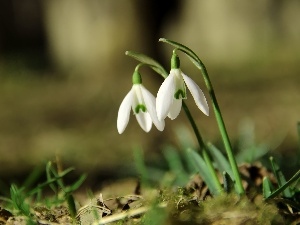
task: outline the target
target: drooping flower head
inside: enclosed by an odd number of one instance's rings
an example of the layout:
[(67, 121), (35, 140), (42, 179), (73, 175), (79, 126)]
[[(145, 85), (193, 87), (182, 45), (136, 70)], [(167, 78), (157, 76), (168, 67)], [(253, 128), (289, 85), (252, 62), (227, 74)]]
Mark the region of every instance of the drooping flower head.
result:
[(165, 124), (164, 120), (158, 120), (155, 105), (155, 98), (142, 84), (142, 79), (140, 74), (138, 71), (138, 65), (137, 68), (134, 72), (132, 79), (133, 86), (127, 95), (126, 95), (121, 104), (118, 113), (117, 123), (117, 127), (119, 134), (123, 133), (129, 121), (131, 108), (138, 122), (141, 127), (145, 132), (149, 132), (152, 126), (152, 122), (156, 126), (158, 130), (163, 131)]
[(157, 115), (159, 120), (164, 120), (167, 116), (172, 120), (176, 118), (179, 114), (182, 106), (182, 99), (187, 99), (186, 85), (191, 93), (197, 106), (205, 115), (209, 116), (209, 108), (204, 94), (198, 85), (189, 77), (182, 72), (180, 68), (180, 61), (174, 49), (171, 61), (171, 70), (169, 75), (164, 81), (160, 87), (158, 91), (156, 101), (156, 105)]

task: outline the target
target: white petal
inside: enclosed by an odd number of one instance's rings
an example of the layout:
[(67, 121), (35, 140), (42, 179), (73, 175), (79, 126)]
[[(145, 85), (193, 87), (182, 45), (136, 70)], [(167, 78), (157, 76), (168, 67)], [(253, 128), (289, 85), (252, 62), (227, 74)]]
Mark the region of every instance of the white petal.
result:
[(204, 94), (200, 88), (191, 78), (186, 75), (182, 73), (183, 78), (194, 99), (196, 104), (201, 111), (206, 115), (208, 116), (209, 114), (209, 108), (205, 97)]
[(152, 120), (149, 113), (140, 112), (136, 114), (136, 118), (138, 122), (141, 127), (145, 132), (149, 132), (151, 130), (152, 124)]
[(174, 100), (171, 106), (169, 111), (168, 116), (171, 120), (175, 119), (179, 114), (181, 110), (182, 104), (182, 99), (174, 99)]
[(168, 113), (174, 98), (175, 86), (175, 79), (174, 74), (170, 73), (170, 74), (164, 81), (160, 87), (157, 94), (156, 103), (156, 107), (158, 119), (158, 120), (162, 121), (161, 120), (165, 119)]
[(155, 105), (155, 97), (142, 85), (141, 84), (141, 89), (143, 97), (147, 110), (151, 117), (154, 124), (157, 128), (158, 130), (163, 131), (165, 126), (165, 124), (164, 120), (159, 121), (157, 117), (157, 115)]
[(129, 121), (130, 113), (131, 108), (133, 99), (133, 94), (132, 89), (125, 97), (122, 102), (119, 109), (118, 113), (117, 122), (117, 127), (119, 134), (123, 133)]

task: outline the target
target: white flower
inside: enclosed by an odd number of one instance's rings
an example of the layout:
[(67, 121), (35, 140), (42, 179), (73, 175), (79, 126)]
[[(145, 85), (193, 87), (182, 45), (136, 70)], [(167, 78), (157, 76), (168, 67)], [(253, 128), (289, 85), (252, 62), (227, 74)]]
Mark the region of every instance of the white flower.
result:
[(158, 120), (156, 111), (155, 106), (155, 97), (140, 83), (136, 83), (138, 84), (133, 84), (132, 88), (129, 92), (125, 97), (120, 106), (118, 113), (117, 123), (117, 127), (119, 134), (123, 133), (129, 121), (130, 113), (132, 107), (132, 109), (134, 114), (138, 122), (141, 127), (145, 132), (150, 132), (152, 125), (152, 121), (159, 131), (163, 131), (165, 124), (164, 120)]
[(191, 78), (186, 75), (178, 68), (172, 68), (168, 77), (164, 81), (159, 89), (157, 94), (156, 105), (157, 115), (159, 120), (164, 120), (167, 116), (172, 120), (176, 118), (179, 114), (181, 109), (182, 103), (182, 99), (186, 99), (186, 85), (191, 93), (194, 99), (197, 106), (205, 115), (209, 116), (209, 108), (205, 97), (202, 91), (199, 87)]

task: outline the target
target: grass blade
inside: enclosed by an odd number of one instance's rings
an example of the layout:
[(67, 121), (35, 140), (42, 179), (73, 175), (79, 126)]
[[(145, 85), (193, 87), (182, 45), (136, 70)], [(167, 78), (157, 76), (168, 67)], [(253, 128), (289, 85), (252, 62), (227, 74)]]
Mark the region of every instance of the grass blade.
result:
[(273, 187), (269, 178), (268, 177), (264, 177), (263, 180), (263, 194), (264, 198), (269, 198), (269, 197), (272, 193)]
[(144, 159), (143, 151), (140, 149), (135, 149), (134, 154), (134, 158), (135, 166), (137, 171), (140, 176), (141, 182), (143, 185), (150, 186), (149, 180), (150, 180), (149, 174), (147, 168), (145, 164)]
[(195, 168), (197, 168), (197, 170), (204, 181), (208, 187), (210, 191), (213, 195), (215, 195), (219, 193), (218, 187), (216, 187), (216, 186), (212, 180), (208, 169), (206, 164), (203, 158), (197, 153), (193, 150), (189, 148), (187, 150), (188, 159), (190, 164), (194, 165)]
[(23, 183), (22, 187), (23, 187), (28, 190), (41, 176), (44, 171), (41, 167), (42, 166), (38, 166), (34, 168), (34, 169), (29, 175)]
[(77, 211), (76, 213), (76, 208), (74, 198), (72, 194), (67, 194), (66, 196), (68, 207), (70, 214), (73, 219), (76, 217)]
[(84, 174), (80, 176), (78, 180), (69, 187), (64, 190), (66, 193), (71, 193), (76, 190), (80, 187), (87, 177), (87, 176), (88, 175)]
[(181, 185), (186, 185), (189, 179), (189, 175), (186, 173), (179, 154), (175, 149), (171, 147), (167, 147), (163, 152), (166, 159), (171, 170), (176, 176), (176, 180), (178, 185), (183, 186)]
[(223, 179), (224, 189), (226, 193), (230, 193), (234, 187), (234, 183), (232, 179), (229, 174), (225, 171), (223, 173)]
[(43, 183), (38, 185), (37, 187), (33, 189), (29, 192), (28, 191), (28, 196), (32, 195), (38, 192), (39, 190), (40, 189), (45, 187), (53, 183), (58, 181), (58, 180), (62, 178), (67, 174), (73, 170), (75, 169), (72, 168), (68, 168), (70, 169), (67, 169), (61, 173), (60, 174), (59, 176), (52, 178)]
[[(279, 166), (275, 161), (273, 157), (270, 157), (270, 161), (272, 166), (273, 171), (277, 180), (279, 187), (279, 189), (285, 184), (287, 183), (285, 178)], [(288, 185), (282, 190), (284, 198), (285, 197), (290, 198), (292, 197), (292, 193)]]
[(278, 195), (286, 189), (290, 187), (290, 185), (299, 179), (300, 179), (300, 170), (298, 170), (298, 172), (289, 180), (283, 185), (277, 189), (268, 197), (269, 199), (272, 198), (276, 197)]
[(233, 181), (234, 179), (234, 178), (230, 165), (228, 161), (225, 157), (221, 152), (220, 150), (215, 147), (212, 143), (208, 143), (207, 146), (214, 160), (215, 163), (216, 161), (216, 166), (219, 171), (224, 171), (230, 176)]
[(12, 184), (10, 190), (11, 199), (14, 207), (16, 209), (24, 215), (28, 216), (29, 218), (30, 214), (30, 206), (25, 202), (26, 198), (23, 192), (24, 190), (24, 188), (19, 188), (14, 184)]
[[(49, 161), (48, 163), (47, 161), (46, 168), (46, 176), (48, 181), (52, 179), (51, 171), (52, 165), (51, 161)], [(57, 187), (52, 183), (50, 183), (49, 186), (53, 191), (55, 193), (57, 193)]]

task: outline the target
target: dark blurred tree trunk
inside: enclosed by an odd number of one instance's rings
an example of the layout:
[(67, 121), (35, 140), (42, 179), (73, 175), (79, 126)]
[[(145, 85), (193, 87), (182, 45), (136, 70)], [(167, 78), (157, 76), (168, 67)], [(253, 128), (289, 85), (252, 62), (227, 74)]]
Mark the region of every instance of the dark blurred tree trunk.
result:
[(166, 0), (162, 1), (158, 0), (148, 0), (144, 1), (136, 1), (139, 14), (139, 16), (141, 19), (141, 23), (146, 34), (141, 34), (141, 38), (143, 38), (145, 43), (148, 48), (146, 49), (147, 53), (163, 64), (169, 69), (169, 61), (165, 62), (161, 54), (161, 46), (157, 44), (159, 38), (161, 38), (162, 32), (163, 27), (167, 19), (168, 19), (172, 16), (175, 17), (179, 10), (182, 2), (177, 0)]
[(33, 66), (39, 66), (34, 63), (41, 63), (41, 61), (46, 60), (46, 37), (44, 27), (42, 4), (42, 1), (38, 0), (25, 0), (21, 1), (15, 0), (10, 0), (8, 1), (0, 1), (0, 55), (5, 56), (10, 55), (8, 56), (14, 55), (14, 57), (22, 57), (27, 63), (29, 59), (33, 58), (38, 61), (30, 63), (29, 67)]

